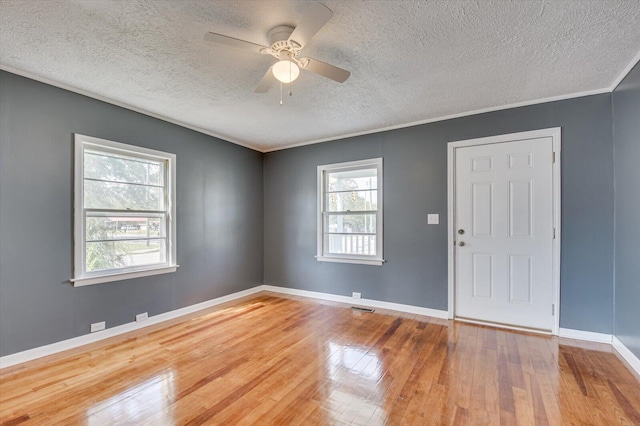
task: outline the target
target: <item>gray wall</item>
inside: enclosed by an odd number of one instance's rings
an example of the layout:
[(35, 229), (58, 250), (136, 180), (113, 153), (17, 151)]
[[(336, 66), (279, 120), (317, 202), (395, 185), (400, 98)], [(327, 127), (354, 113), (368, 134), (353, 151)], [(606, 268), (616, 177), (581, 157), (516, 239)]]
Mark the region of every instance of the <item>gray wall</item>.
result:
[(640, 65), (636, 65), (632, 71), (613, 92), (613, 119), (615, 162), (615, 301), (614, 307), (615, 319), (615, 334), (636, 356), (640, 357), (640, 184)]
[[(561, 327), (612, 334), (613, 302), (613, 164), (611, 109), (611, 95), (604, 94), (495, 112), (269, 153), (264, 160), (265, 253), (264, 262), (265, 284), (343, 295), (356, 291), (368, 298), (445, 310), (447, 306), (447, 142), (451, 141), (552, 127), (562, 127), (562, 204)], [(387, 261), (382, 267), (318, 262), (314, 258), (316, 251), (316, 165), (370, 158), (384, 157), (384, 256)], [(426, 213), (440, 213), (440, 226), (426, 225)]]
[[(563, 130), (563, 203), (561, 327), (607, 333), (613, 332), (614, 174), (611, 95), (600, 95), (507, 110), (270, 153), (262, 154), (124, 109), (0, 71), (0, 356), (86, 334), (91, 323), (106, 320), (108, 328), (132, 321), (135, 314), (146, 311), (155, 315), (264, 283), (343, 295), (358, 291), (368, 298), (440, 309), (447, 308), (446, 145), (448, 141), (560, 126)], [(176, 273), (78, 288), (67, 283), (72, 274), (73, 132), (177, 153), (178, 262), (181, 266)], [(388, 262), (382, 267), (316, 262), (315, 257), (316, 231), (316, 165), (383, 156), (385, 171), (385, 257)], [(640, 346), (638, 331), (638, 263), (634, 262), (640, 238), (636, 217), (639, 211), (638, 172), (633, 163), (638, 160), (638, 67), (613, 94), (616, 138), (617, 240), (615, 331), (619, 338), (638, 354)], [(441, 226), (426, 225), (426, 213), (440, 213)]]
[[(257, 152), (118, 107), (4, 72), (0, 72), (0, 356), (89, 333), (90, 323), (106, 320), (107, 328), (133, 321), (135, 314), (147, 311), (154, 315), (262, 284), (263, 235), (262, 154)], [(176, 273), (77, 288), (73, 288), (68, 281), (72, 276), (73, 132), (170, 152), (177, 154), (177, 259), (180, 267)]]

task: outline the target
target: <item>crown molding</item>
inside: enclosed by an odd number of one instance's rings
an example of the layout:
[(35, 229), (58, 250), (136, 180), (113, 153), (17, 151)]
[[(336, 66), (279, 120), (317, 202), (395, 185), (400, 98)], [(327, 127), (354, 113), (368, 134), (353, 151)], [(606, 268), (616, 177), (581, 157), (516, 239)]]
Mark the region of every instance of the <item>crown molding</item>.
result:
[(29, 72), (14, 68), (0, 63), (0, 69), (15, 74), (66, 90), (136, 112), (210, 136), (263, 153), (267, 153), (314, 144), (338, 140), (399, 129), (486, 113), (564, 100), (613, 92), (622, 81), (640, 61), (640, 51), (622, 71), (609, 87), (528, 101), (514, 103), (453, 114), (384, 127), (377, 128), (335, 136), (296, 143), (275, 147), (259, 147), (250, 143), (219, 134), (215, 132), (158, 114), (97, 94)]
[(263, 153), (271, 152), (325, 142), (376, 133), (415, 126), (425, 124), (480, 114), (497, 111), (533, 105), (550, 102), (570, 99), (613, 92), (622, 81), (640, 61), (640, 51), (622, 71), (609, 87), (605, 88), (546, 98), (535, 100), (509, 104), (481, 109), (438, 117), (401, 124), (352, 133), (336, 137), (332, 137), (324, 138), (281, 146), (262, 150)]
[(269, 148), (262, 151), (265, 153), (303, 146), (354, 137), (370, 134), (383, 132), (443, 121), (470, 116), (486, 113), (539, 104), (601, 94), (609, 93), (612, 91), (608, 88), (602, 88), (602, 89), (580, 92), (535, 100), (521, 102), (492, 107), (427, 119), (401, 124), (378, 128), (348, 134), (344, 135), (291, 144), (279, 147)]
[(84, 96), (126, 109), (157, 119), (213, 137), (259, 152), (264, 152), (254, 145), (222, 135), (212, 131), (155, 113), (149, 111), (117, 100), (82, 89), (26, 71), (22, 70), (0, 63), (0, 70), (8, 72), (65, 90)]
[(613, 92), (617, 87), (632, 70), (640, 61), (640, 50), (627, 66), (626, 66), (620, 74), (614, 81), (610, 87), (609, 92)]

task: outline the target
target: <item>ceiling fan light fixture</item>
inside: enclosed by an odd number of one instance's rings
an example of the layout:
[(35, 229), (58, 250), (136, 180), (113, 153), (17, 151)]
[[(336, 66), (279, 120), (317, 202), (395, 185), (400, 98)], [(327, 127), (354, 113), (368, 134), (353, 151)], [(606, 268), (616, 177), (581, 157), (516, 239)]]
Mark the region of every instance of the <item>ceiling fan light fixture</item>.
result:
[(283, 83), (289, 83), (297, 79), (299, 75), (300, 71), (298, 65), (290, 60), (285, 59), (277, 62), (272, 68), (272, 72), (275, 78), (279, 81)]

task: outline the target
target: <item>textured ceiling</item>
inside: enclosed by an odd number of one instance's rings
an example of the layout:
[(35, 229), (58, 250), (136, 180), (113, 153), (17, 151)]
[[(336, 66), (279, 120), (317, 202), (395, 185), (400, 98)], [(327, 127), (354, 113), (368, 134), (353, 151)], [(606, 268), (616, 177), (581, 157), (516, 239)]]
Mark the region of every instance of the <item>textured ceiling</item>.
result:
[(0, 63), (5, 69), (14, 70), (160, 116), (262, 151), (485, 109), (609, 88), (640, 51), (640, 1), (607, 0), (537, 1), (342, 1), (326, 0), (322, 2), (334, 11), (334, 16), (302, 52), (306, 55), (352, 71), (351, 77), (343, 85), (306, 72), (293, 84), (293, 97), (286, 96), (284, 106), (279, 106), (279, 88), (275, 85), (268, 94), (254, 94), (254, 88), (274, 59), (269, 57), (205, 42), (203, 36), (209, 30), (265, 45), (269, 29), (280, 24), (296, 25), (309, 5), (305, 1), (87, 0), (0, 0)]

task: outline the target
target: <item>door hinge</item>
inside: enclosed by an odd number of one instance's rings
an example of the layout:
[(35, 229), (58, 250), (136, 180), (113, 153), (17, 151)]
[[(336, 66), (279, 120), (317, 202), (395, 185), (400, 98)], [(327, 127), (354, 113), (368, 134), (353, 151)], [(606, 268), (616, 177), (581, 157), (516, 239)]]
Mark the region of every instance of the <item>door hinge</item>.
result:
[(555, 316), (555, 304), (552, 304), (552, 316)]
[(553, 238), (555, 241), (556, 237), (556, 228), (553, 228)]
[(556, 152), (553, 152), (552, 155), (552, 163), (556, 163)]

